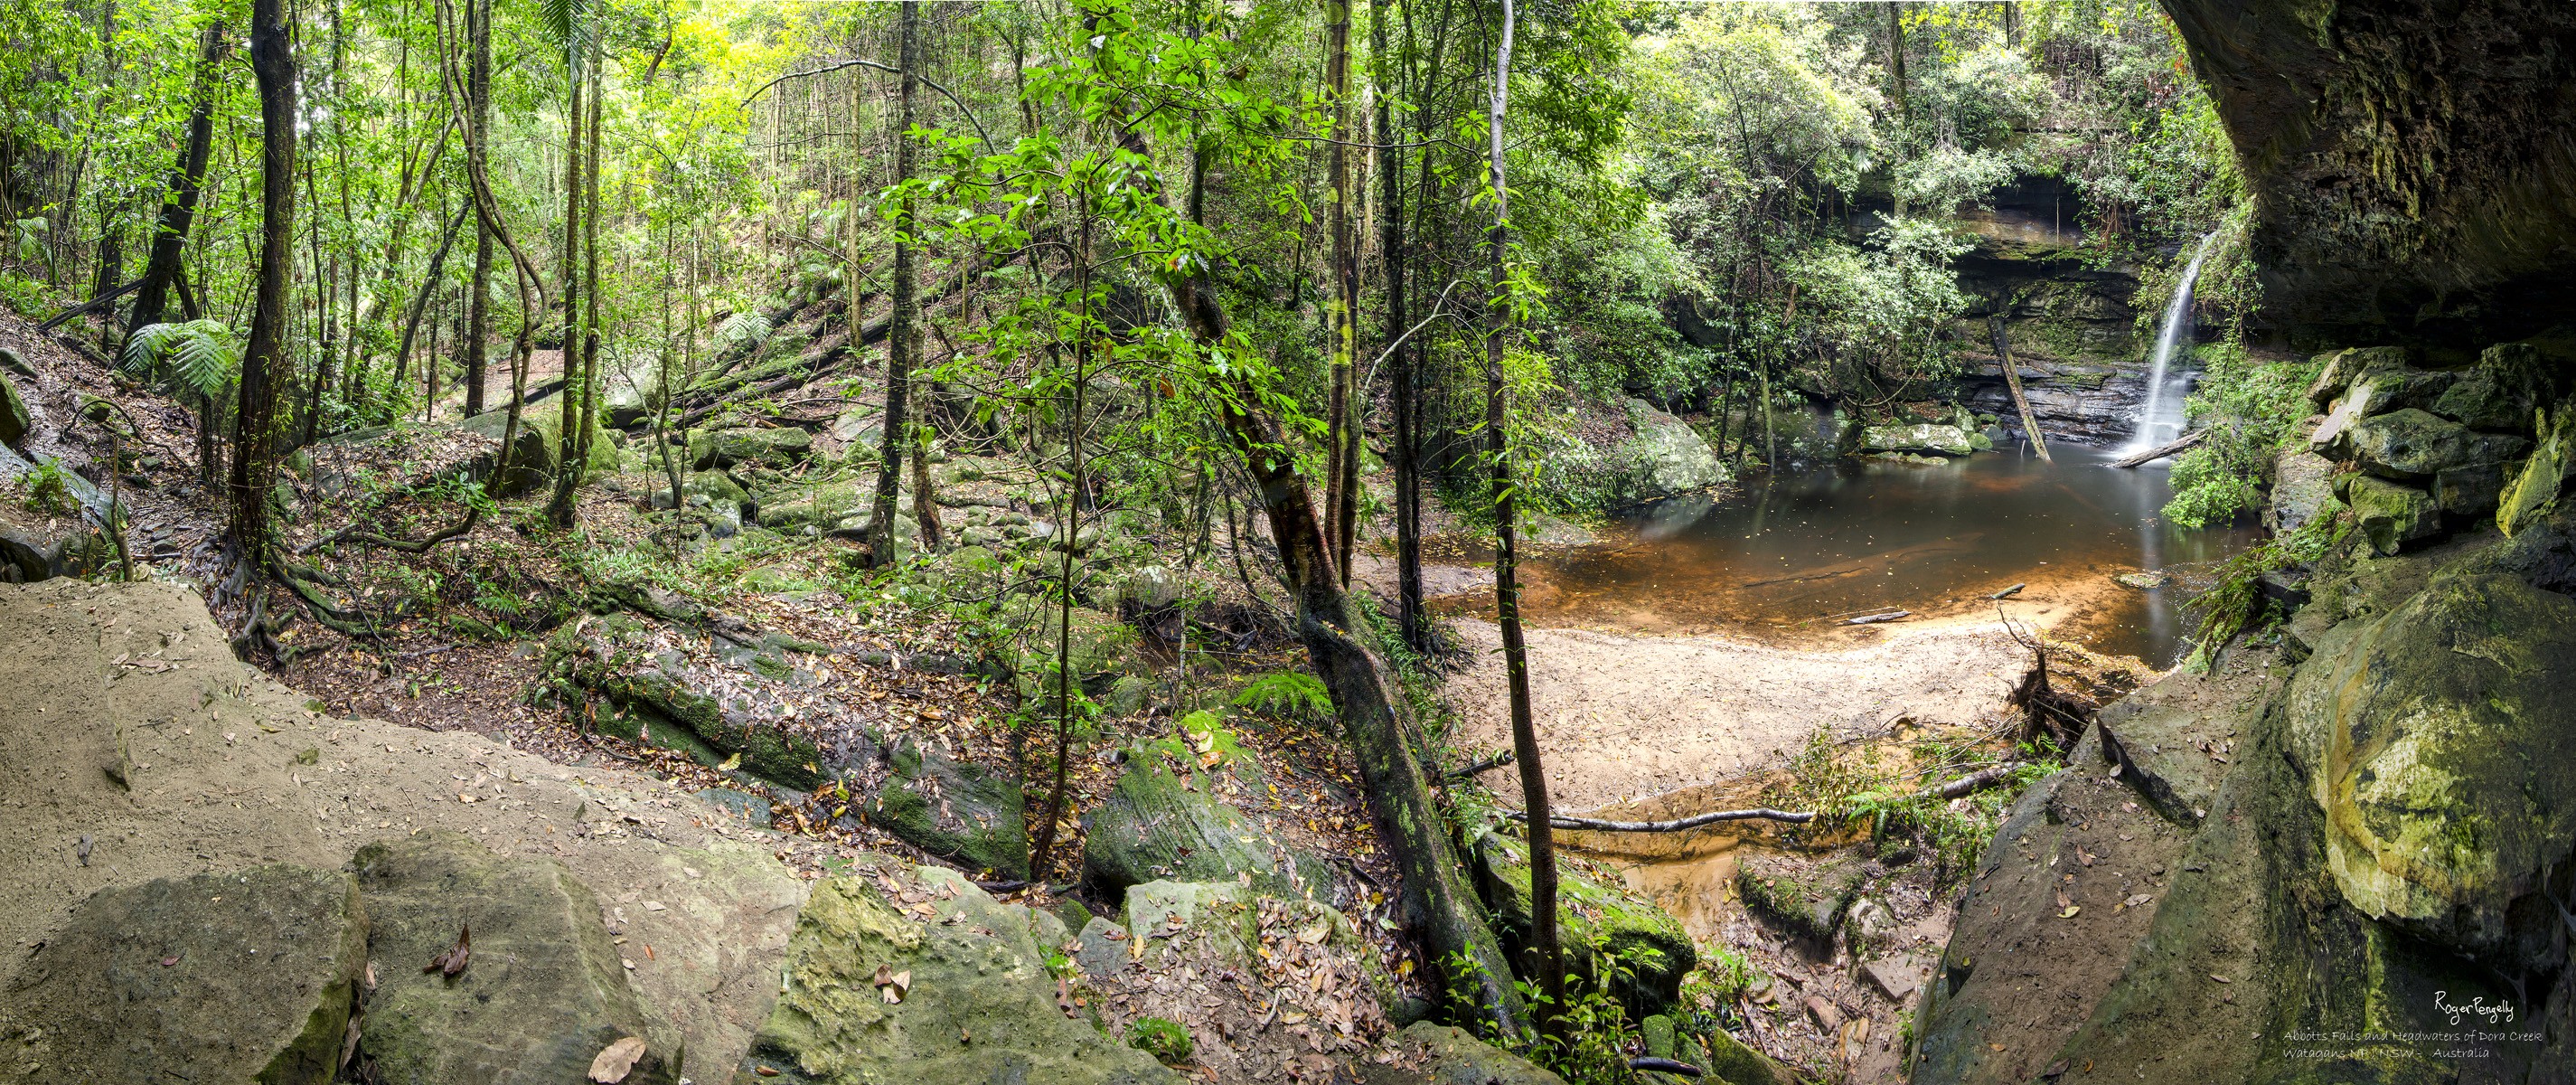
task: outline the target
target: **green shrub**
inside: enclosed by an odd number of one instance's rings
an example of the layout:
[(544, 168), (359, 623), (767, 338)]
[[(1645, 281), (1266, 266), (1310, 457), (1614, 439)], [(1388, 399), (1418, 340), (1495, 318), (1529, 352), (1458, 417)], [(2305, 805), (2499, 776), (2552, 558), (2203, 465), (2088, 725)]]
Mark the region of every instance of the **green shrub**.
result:
[(2218, 343), (2200, 349), (2205, 376), (2187, 404), (2192, 420), (2206, 426), (2208, 437), (2177, 460), (2171, 475), (2174, 492), (2163, 513), (2174, 524), (2193, 529), (2230, 520), (2260, 507), (2276, 453), (2296, 438), (2294, 425), (2310, 411), (2305, 395), (2319, 368), (2316, 360), (2261, 360), (2250, 357), (2239, 343)]
[(1137, 1020), (1129, 1027), (1128, 1042), (1130, 1046), (1147, 1052), (1166, 1065), (1179, 1065), (1188, 1061), (1195, 1047), (1188, 1030), (1174, 1021), (1157, 1017), (1145, 1017)]

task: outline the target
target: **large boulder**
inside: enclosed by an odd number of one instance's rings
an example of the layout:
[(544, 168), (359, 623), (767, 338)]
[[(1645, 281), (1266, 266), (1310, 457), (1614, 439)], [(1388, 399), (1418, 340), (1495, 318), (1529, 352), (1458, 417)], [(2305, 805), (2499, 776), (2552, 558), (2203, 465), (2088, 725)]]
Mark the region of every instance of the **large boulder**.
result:
[(1681, 420), (1636, 397), (1628, 397), (1624, 405), (1633, 434), (1620, 451), (1632, 464), (1633, 490), (1630, 496), (1641, 501), (1709, 488), (1731, 482), (1732, 475), (1699, 433)]
[(959, 762), (923, 748), (919, 742), (906, 739), (885, 753), (890, 772), (863, 806), (866, 821), (927, 852), (1003, 880), (1025, 880), (1029, 875), (1030, 849), (1025, 795), (1017, 781), (971, 764)]
[(9, 376), (0, 373), (0, 444), (16, 447), (23, 443), (32, 428), (31, 412)]
[(2531, 442), (2518, 436), (2482, 434), (2419, 409), (2406, 408), (2364, 419), (2349, 427), (2348, 442), (2362, 468), (2383, 477), (2404, 481), (2424, 481), (2446, 471), (2477, 466), (2499, 465), (2524, 455)]
[(2274, 461), (2274, 480), (2266, 513), (2269, 528), (2277, 534), (2285, 535), (2297, 530), (2313, 519), (2338, 511), (2332, 483), (2334, 462), (2311, 451), (2294, 448), (2283, 450)]
[(1862, 452), (1936, 454), (1950, 456), (1965, 456), (1977, 451), (1978, 437), (1956, 426), (1933, 423), (1869, 426), (1862, 430), (1857, 447)]
[(1365, 1085), (1563, 1085), (1563, 1078), (1516, 1055), (1484, 1043), (1460, 1028), (1421, 1021), (1389, 1037), (1382, 1046), (1389, 1056), (1386, 1060), (1364, 1059), (1358, 1065)]
[(1033, 933), (1040, 924), (1025, 907), (1001, 904), (960, 876), (931, 868), (908, 870), (885, 856), (864, 856), (856, 867), (878, 877), (838, 876), (818, 885), (796, 922), (775, 1005), (757, 1031), (736, 1080), (812, 1085), (849, 1082), (1010, 1082), (1039, 1085), (1177, 1085), (1182, 1079), (1146, 1054), (1116, 1042), (1057, 1006), (1057, 982), (1046, 967), (1051, 947), (1041, 947)]
[[(435, 830), (391, 843), (362, 847), (353, 860), (369, 919), (368, 947), (379, 985), (369, 999), (358, 1050), (369, 1080), (390, 1085), (465, 1085), (525, 1081), (579, 1082), (602, 1050), (631, 1037), (647, 1044), (625, 1079), (628, 1085), (676, 1082), (678, 1054), (673, 1040), (647, 1025), (593, 892), (555, 859), (531, 856), (504, 859), (459, 832)], [(421, 969), (470, 931), (468, 966), (454, 978)]]
[(1231, 767), (1202, 772), (1194, 765), (1175, 766), (1152, 744), (1131, 749), (1126, 766), (1106, 798), (1085, 817), (1084, 880), (1102, 899), (1121, 901), (1132, 886), (1152, 881), (1249, 883), (1278, 896), (1303, 897), (1328, 884), (1321, 863), (1288, 850), (1238, 808), (1219, 799), (1219, 791), (1243, 794), (1242, 778)]
[(772, 650), (738, 653), (739, 668), (719, 668), (691, 650), (702, 643), (694, 634), (648, 623), (626, 614), (586, 617), (562, 627), (548, 640), (542, 668), (559, 693), (578, 701), (595, 694), (609, 701), (612, 710), (595, 716), (602, 732), (677, 749), (709, 765), (737, 755), (744, 770), (791, 787), (808, 790), (824, 782), (826, 758), (821, 745), (780, 696), (756, 697), (742, 687), (758, 684), (741, 672), (776, 681), (804, 680), (807, 674)]
[[(1696, 947), (1675, 918), (1652, 903), (1637, 898), (1612, 878), (1588, 873), (1580, 863), (1561, 857), (1558, 864), (1560, 913), (1559, 937), (1570, 973), (1600, 976), (1600, 950), (1622, 958), (1625, 969), (1610, 989), (1638, 1018), (1673, 1006), (1682, 980), (1697, 964)], [(1489, 830), (1476, 837), (1471, 849), (1476, 885), (1496, 921), (1497, 932), (1517, 959), (1527, 946), (1533, 913), (1527, 842)]]
[(2345, 496), (2372, 549), (2383, 556), (2396, 554), (2409, 543), (2432, 536), (2440, 531), (2440, 511), (2433, 497), (2422, 489), (2366, 475), (2353, 478)]
[[(510, 455), (510, 471), (498, 481), (487, 480), (487, 487), (496, 498), (528, 494), (551, 482), (558, 468), (562, 417), (561, 405), (550, 400), (524, 406)], [(618, 451), (596, 419), (591, 418), (590, 456), (584, 474), (584, 481), (616, 473), (620, 465)], [(495, 410), (464, 420), (462, 429), (499, 442), (507, 427), (507, 410)]]
[(2474, 429), (2507, 432), (2525, 430), (2531, 423), (2536, 409), (2546, 402), (2552, 381), (2538, 350), (2529, 343), (2506, 343), (2486, 348), (2476, 366), (2462, 374), (2435, 400), (2432, 411)]
[[(1071, 608), (1069, 624), (1059, 602), (1022, 596), (1010, 603), (1014, 624), (1031, 631), (1013, 670), (1018, 692), (1024, 701), (1053, 703), (1057, 686), (1051, 675), (1062, 653), (1074, 686), (1096, 685), (1127, 670), (1136, 632), (1111, 615), (1081, 606)], [(1070, 628), (1069, 640), (1061, 632)]]
[(0, 1004), (0, 1050), (0, 1082), (257, 1082), (263, 1085), (322, 1085), (335, 1079), (365, 960), (366, 918), (354, 879), (343, 873), (278, 864), (231, 873), (160, 879), (94, 894), (75, 908), (68, 923), (41, 942)]
[(2488, 956), (2546, 946), (2560, 913), (2540, 898), (2546, 876), (2576, 853), (2576, 730), (2565, 726), (2567, 704), (2576, 703), (2576, 602), (2500, 574), (2444, 576), (2393, 613), (2349, 627), (2302, 669), (2288, 696), (2289, 750), (2324, 817), (2326, 863), (2345, 899), (2362, 912), (2448, 946)]
[(2552, 509), (2569, 474), (2576, 474), (2576, 399), (2562, 404), (2554, 411), (2542, 412), (2538, 420), (2539, 441), (2528, 460), (2500, 495), (2497, 513), (2498, 526), (2508, 535), (2518, 535)]
[(828, 533), (855, 525), (863, 526), (871, 518), (874, 495), (873, 483), (845, 480), (799, 485), (765, 494), (760, 504), (757, 519), (760, 526), (792, 535), (804, 533)]
[(691, 435), (690, 457), (693, 464), (701, 469), (731, 467), (744, 464), (760, 464), (781, 468), (791, 467), (806, 461), (812, 455), (814, 438), (808, 431), (794, 427), (726, 429)]

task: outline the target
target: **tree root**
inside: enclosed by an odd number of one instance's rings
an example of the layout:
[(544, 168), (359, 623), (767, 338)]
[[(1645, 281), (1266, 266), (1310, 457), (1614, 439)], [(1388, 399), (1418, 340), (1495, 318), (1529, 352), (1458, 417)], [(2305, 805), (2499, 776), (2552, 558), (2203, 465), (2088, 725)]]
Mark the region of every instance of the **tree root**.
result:
[[(1820, 815), (1814, 811), (1784, 811), (1767, 808), (1717, 811), (1664, 821), (1639, 822), (1570, 817), (1559, 815), (1549, 817), (1550, 825), (1555, 828), (1587, 831), (1660, 833), (1681, 831), (1729, 821), (1762, 820), (1802, 824), (1815, 821)], [(1906, 797), (1911, 801), (1955, 799), (2011, 779), (2014, 774), (2014, 766), (2001, 765), (1985, 769), (1937, 787), (1916, 792)], [(1516, 820), (1526, 820), (1520, 811), (1504, 811), (1503, 816)]]

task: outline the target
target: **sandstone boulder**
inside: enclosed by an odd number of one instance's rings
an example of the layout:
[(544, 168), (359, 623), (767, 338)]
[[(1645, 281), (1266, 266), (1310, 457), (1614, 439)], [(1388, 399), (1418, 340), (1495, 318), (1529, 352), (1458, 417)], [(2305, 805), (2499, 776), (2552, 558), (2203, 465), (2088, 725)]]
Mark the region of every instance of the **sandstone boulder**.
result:
[(819, 884), (798, 918), (776, 1003), (758, 1030), (736, 1080), (743, 1082), (1012, 1082), (1036, 1085), (1177, 1085), (1181, 1079), (1149, 1055), (1117, 1043), (1085, 1022), (1072, 1019), (1056, 1004), (1057, 987), (1027, 908), (1001, 904), (953, 872), (926, 868), (910, 871), (885, 856), (866, 856), (858, 865), (882, 880), (843, 875)]
[[(637, 1085), (676, 1083), (679, 1054), (672, 1039), (647, 1025), (593, 892), (555, 859), (525, 856), (503, 859), (462, 833), (434, 831), (361, 849), (353, 859), (369, 920), (368, 950), (379, 985), (369, 998), (358, 1050), (369, 1079), (389, 1085), (480, 1085), (524, 1081), (581, 1081), (600, 1051), (631, 1036), (647, 1045), (624, 1081)], [(470, 931), (468, 966), (453, 978), (421, 967), (454, 945), (461, 931)]]
[(143, 1081), (259, 1082), (265, 1085), (324, 1085), (335, 1077), (364, 964), (367, 921), (354, 880), (346, 873), (275, 864), (231, 873), (165, 878), (94, 894), (75, 909), (68, 923), (44, 941), (0, 1000), (0, 1017), (17, 1014), (16, 1027), (0, 1031), (0, 1081)]
[(2576, 602), (2505, 575), (2444, 576), (2397, 610), (2352, 629), (2303, 667), (2289, 694), (2289, 752), (2304, 775), (2310, 797), (2324, 813), (2326, 862), (2345, 899), (2362, 912), (2460, 950), (2493, 956), (2515, 947), (2517, 936), (2547, 940), (2559, 913), (2537, 901), (2545, 876), (2576, 852), (2576, 731), (2564, 726), (2565, 706), (2576, 702)]

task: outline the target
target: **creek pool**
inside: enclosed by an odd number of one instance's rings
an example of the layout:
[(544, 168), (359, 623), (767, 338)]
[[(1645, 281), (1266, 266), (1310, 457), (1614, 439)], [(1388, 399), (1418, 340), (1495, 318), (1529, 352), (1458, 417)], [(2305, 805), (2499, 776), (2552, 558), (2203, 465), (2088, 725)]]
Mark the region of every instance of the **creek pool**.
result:
[[(1880, 460), (1839, 460), (1807, 469), (1751, 476), (1725, 498), (1684, 497), (1646, 506), (1616, 520), (1602, 542), (1530, 559), (1524, 609), (1532, 622), (1661, 634), (1728, 633), (1788, 641), (1846, 631), (1845, 618), (1892, 609), (1910, 610), (1916, 620), (1991, 616), (1997, 607), (1987, 597), (2017, 583), (2028, 585), (2004, 603), (2015, 620), (2034, 619), (2097, 651), (2136, 656), (2157, 669), (2171, 666), (2186, 649), (2183, 603), (2198, 585), (2193, 574), (2253, 543), (2259, 533), (2248, 523), (2187, 530), (2166, 522), (2159, 512), (2170, 495), (2167, 463), (2126, 470), (2108, 467), (2113, 450), (2059, 445), (2049, 463), (2019, 448), (1930, 465)], [(2172, 577), (2164, 586), (2141, 590), (2114, 582), (2113, 575), (2160, 571)]]

